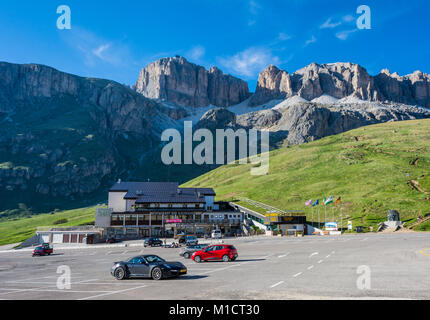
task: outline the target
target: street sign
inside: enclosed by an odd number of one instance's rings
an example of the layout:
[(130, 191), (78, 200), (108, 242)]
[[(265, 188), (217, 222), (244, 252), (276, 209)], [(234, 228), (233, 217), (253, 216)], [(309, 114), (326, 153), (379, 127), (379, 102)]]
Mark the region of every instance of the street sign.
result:
[(326, 222), (325, 225), (325, 230), (328, 231), (337, 231), (338, 229), (338, 223), (336, 222)]

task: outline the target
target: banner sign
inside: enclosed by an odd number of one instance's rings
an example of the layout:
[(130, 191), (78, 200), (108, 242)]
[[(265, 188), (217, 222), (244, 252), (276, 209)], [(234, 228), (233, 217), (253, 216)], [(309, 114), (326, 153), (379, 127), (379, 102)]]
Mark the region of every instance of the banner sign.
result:
[(325, 230), (330, 231), (338, 231), (338, 223), (336, 222), (326, 222), (325, 225)]
[(352, 221), (348, 221), (348, 230), (352, 230)]
[(182, 219), (167, 219), (166, 222), (167, 223), (169, 224), (182, 223)]

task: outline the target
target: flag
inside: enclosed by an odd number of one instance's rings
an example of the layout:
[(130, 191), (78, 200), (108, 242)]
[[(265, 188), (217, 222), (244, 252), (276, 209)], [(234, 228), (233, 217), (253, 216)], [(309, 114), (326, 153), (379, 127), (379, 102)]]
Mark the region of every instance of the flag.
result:
[(331, 203), (333, 203), (333, 196), (330, 196), (325, 202), (324, 200), (324, 204), (327, 205)]
[(308, 206), (312, 204), (312, 199), (311, 199), (304, 204), (307, 206)]
[(336, 205), (340, 203), (341, 202), (341, 198), (340, 195), (336, 201), (335, 201), (334, 205)]
[(314, 207), (318, 205), (319, 205), (319, 200), (318, 198), (312, 206)]

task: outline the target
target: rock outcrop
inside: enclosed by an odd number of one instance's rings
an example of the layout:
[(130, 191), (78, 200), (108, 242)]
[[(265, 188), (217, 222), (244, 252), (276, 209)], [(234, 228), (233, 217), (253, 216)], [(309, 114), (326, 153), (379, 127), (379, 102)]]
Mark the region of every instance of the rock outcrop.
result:
[(299, 102), (280, 109), (274, 110), (265, 110), (253, 112), (237, 116), (236, 119), (231, 119), (230, 123), (235, 123), (237, 128), (268, 130), (271, 132), (271, 144), (276, 144), (285, 140), (290, 144), (300, 144), (312, 141), (328, 136), (340, 133), (360, 127), (373, 124), (394, 121), (410, 120), (430, 118), (430, 110), (418, 107), (392, 103), (390, 104), (385, 104), (374, 102), (363, 104), (349, 104), (329, 105), (305, 102)]
[(247, 83), (237, 78), (225, 74), (217, 68), (213, 67), (208, 71), (204, 67), (188, 62), (184, 57), (175, 57), (171, 58), (164, 58), (150, 64), (141, 70), (139, 78), (135, 86), (135, 90), (145, 96), (152, 99), (170, 102), (181, 106), (202, 107), (210, 105), (221, 107), (225, 107), (237, 104), (245, 100), (249, 97), (249, 92)]
[(254, 106), (262, 104), (274, 99), (283, 99), (296, 95), (307, 100), (312, 100), (323, 95), (329, 95), (339, 99), (349, 96), (353, 96), (366, 101), (389, 101), (430, 107), (430, 75), (417, 71), (410, 75), (401, 77), (395, 73), (391, 75), (388, 70), (383, 70), (380, 74), (374, 77), (370, 76), (364, 68), (357, 64), (347, 63), (319, 64), (314, 63), (291, 74), (272, 65), (262, 72), (259, 76), (256, 92), (249, 103)]

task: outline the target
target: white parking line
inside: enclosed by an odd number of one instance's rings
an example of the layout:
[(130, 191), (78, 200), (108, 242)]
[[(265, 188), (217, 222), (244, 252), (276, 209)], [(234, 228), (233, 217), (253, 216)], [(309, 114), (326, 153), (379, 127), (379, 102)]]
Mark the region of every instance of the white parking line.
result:
[(289, 253), (285, 253), (287, 254), (279, 255), (278, 258), (283, 258), (289, 255)]
[(310, 270), (315, 267), (312, 265), (308, 267), (307, 270)]
[(136, 290), (142, 288), (147, 287), (147, 285), (142, 285), (144, 286), (140, 286), (126, 289), (122, 290), (114, 291), (109, 292), (84, 298), (83, 298), (77, 300), (87, 300), (96, 298), (104, 296), (117, 294), (129, 291)]
[(318, 255), (319, 253), (320, 252), (316, 252), (312, 253), (309, 257), (310, 258), (315, 255)]
[(318, 263), (319, 264), (323, 262), (323, 260), (319, 260)]
[[(39, 287), (33, 288), (19, 289), (11, 292), (1, 293), (0, 294), (1, 295), (5, 295), (13, 293), (24, 292), (31, 291), (35, 291), (43, 289), (46, 289), (54, 287), (55, 289), (56, 285), (55, 283), (55, 285), (51, 285)], [(72, 285), (77, 284), (79, 284), (87, 282), (97, 281), (99, 279), (91, 279), (89, 280), (85, 280), (79, 281), (75, 283), (72, 283)]]
[(272, 288), (273, 288), (280, 285), (284, 283), (284, 281), (281, 281), (269, 287)]
[(332, 255), (330, 254), (325, 257), (328, 258)]
[(301, 272), (300, 272), (296, 274), (292, 277), (297, 277), (301, 275), (303, 273)]

